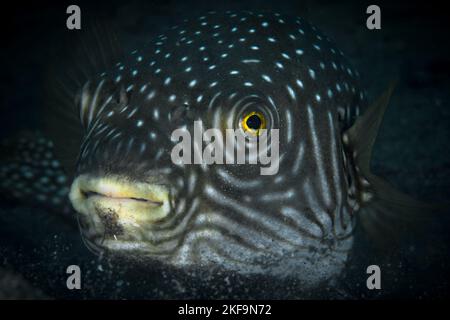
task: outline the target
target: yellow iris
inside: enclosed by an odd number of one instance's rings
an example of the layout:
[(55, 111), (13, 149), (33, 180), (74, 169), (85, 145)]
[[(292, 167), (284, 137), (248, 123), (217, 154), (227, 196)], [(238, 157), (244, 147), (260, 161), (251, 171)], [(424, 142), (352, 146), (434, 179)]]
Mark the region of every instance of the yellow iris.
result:
[(255, 136), (259, 136), (261, 134), (261, 130), (266, 128), (266, 121), (265, 117), (262, 113), (254, 111), (249, 113), (245, 115), (241, 121), (241, 125), (244, 131), (244, 132), (249, 133)]

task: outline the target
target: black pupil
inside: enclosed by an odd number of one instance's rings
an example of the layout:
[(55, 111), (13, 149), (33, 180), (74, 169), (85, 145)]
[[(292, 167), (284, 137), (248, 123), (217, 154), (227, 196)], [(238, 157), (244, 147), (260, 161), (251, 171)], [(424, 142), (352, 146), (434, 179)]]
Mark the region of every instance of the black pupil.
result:
[(261, 125), (261, 120), (259, 116), (257, 115), (251, 115), (246, 121), (247, 127), (253, 130), (257, 130), (260, 129)]

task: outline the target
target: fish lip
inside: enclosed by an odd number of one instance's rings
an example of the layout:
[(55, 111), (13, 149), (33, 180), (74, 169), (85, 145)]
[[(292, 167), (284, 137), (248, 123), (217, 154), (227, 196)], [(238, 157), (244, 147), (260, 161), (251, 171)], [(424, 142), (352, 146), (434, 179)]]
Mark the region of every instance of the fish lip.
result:
[(69, 196), (71, 200), (87, 199), (96, 197), (121, 201), (129, 200), (130, 201), (143, 202), (156, 205), (161, 205), (168, 200), (166, 195), (170, 192), (165, 185), (152, 182), (145, 182), (135, 181), (123, 176), (115, 175), (95, 176), (88, 174), (82, 174), (75, 178), (72, 184)]
[(114, 200), (123, 202), (126, 201), (133, 201), (146, 203), (150, 205), (158, 206), (162, 206), (164, 202), (165, 201), (157, 201), (145, 198), (137, 197), (123, 197), (105, 194), (97, 192), (98, 191), (86, 190), (80, 189), (81, 194), (84, 196), (86, 200), (93, 199), (91, 198), (106, 199), (110, 199), (111, 201), (115, 201)]
[(83, 229), (88, 228), (91, 234), (118, 232), (129, 240), (136, 240), (137, 235), (143, 230), (149, 229), (153, 225), (163, 221), (171, 214), (171, 199), (169, 188), (159, 184), (143, 182), (138, 182), (122, 176), (95, 176), (87, 174), (81, 174), (73, 181), (69, 195), (69, 198), (74, 208), (86, 223)]

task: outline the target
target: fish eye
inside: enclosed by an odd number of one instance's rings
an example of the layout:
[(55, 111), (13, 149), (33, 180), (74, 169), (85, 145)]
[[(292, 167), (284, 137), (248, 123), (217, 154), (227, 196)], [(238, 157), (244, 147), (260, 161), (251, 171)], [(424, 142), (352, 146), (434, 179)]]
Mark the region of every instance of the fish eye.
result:
[(254, 111), (249, 113), (248, 113), (242, 118), (241, 125), (245, 133), (249, 133), (255, 136), (259, 136), (261, 134), (261, 130), (266, 128), (266, 120), (264, 115), (263, 114), (259, 112)]

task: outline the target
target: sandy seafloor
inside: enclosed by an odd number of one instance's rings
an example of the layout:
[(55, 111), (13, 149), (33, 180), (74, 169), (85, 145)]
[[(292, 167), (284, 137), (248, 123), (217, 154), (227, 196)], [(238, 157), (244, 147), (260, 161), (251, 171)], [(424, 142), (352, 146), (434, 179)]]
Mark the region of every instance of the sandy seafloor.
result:
[[(130, 1), (105, 1), (94, 4), (81, 1), (83, 14), (119, 18), (119, 24), (129, 37), (130, 47), (144, 42), (162, 31), (173, 22), (200, 14), (208, 10), (232, 10), (275, 11), (303, 16), (332, 38), (359, 71), (370, 98), (374, 98), (386, 88), (390, 80), (398, 78), (398, 84), (387, 112), (373, 154), (372, 171), (384, 177), (397, 187), (417, 198), (433, 203), (447, 200), (450, 189), (450, 162), (448, 141), (450, 137), (450, 46), (448, 42), (448, 25), (445, 11), (439, 9), (438, 3), (382, 2), (382, 30), (370, 31), (365, 28), (365, 9), (368, 3), (360, 1), (220, 1), (206, 2), (180, 1), (140, 2)], [(449, 292), (449, 224), (445, 216), (434, 219), (426, 229), (424, 238), (406, 239), (403, 248), (388, 257), (376, 255), (363, 237), (356, 237), (355, 255), (351, 258), (342, 279), (336, 279), (334, 289), (317, 292), (304, 292), (291, 281), (261, 280), (256, 287), (252, 282), (229, 275), (218, 276), (217, 280), (193, 282), (156, 266), (130, 267), (128, 263), (98, 259), (85, 248), (76, 230), (49, 211), (38, 207), (10, 201), (0, 203), (0, 298), (227, 298), (306, 298), (356, 299), (401, 298), (431, 299), (448, 297)], [(37, 128), (44, 115), (39, 109), (42, 104), (40, 97), (42, 78), (47, 66), (60, 57), (55, 55), (55, 49), (67, 30), (62, 27), (65, 23), (65, 7), (61, 2), (52, 8), (45, 1), (41, 5), (33, 4), (27, 8), (13, 7), (3, 22), (3, 47), (0, 51), (2, 67), (1, 93), (1, 136), (5, 137), (22, 129)], [(83, 272), (83, 290), (70, 292), (65, 286), (65, 267), (71, 264), (81, 265)], [(365, 289), (365, 266), (378, 263), (383, 270), (382, 290), (376, 292)]]

